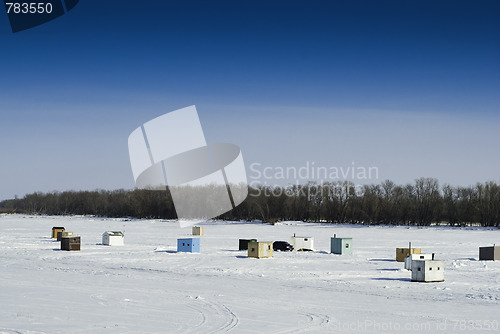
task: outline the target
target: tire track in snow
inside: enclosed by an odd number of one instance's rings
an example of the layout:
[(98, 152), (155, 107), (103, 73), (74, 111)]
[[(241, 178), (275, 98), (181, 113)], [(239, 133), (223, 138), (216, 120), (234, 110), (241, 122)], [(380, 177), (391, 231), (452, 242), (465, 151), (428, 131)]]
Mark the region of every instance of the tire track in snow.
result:
[(97, 294), (92, 294), (91, 296), (90, 294), (90, 299), (91, 299), (97, 302), (99, 305), (104, 306), (108, 306), (108, 303), (106, 299), (103, 295)]
[(299, 315), (306, 317), (307, 321), (299, 321), (298, 327), (289, 329), (280, 330), (272, 332), (272, 334), (291, 334), (322, 330), (326, 330), (330, 321), (330, 317), (328, 315), (312, 313), (304, 313)]
[(45, 332), (41, 332), (29, 330), (19, 330), (4, 328), (0, 328), (0, 334), (46, 334)]
[(230, 315), (230, 320), (225, 326), (221, 328), (222, 331), (227, 332), (231, 331), (234, 328), (239, 324), (239, 317), (226, 306), (227, 305), (222, 304), (222, 308), (226, 313)]
[[(187, 329), (184, 333), (212, 333), (229, 332), (239, 325), (240, 319), (230, 308), (223, 304), (218, 304), (205, 300), (200, 297), (196, 297), (193, 304), (187, 306), (201, 314), (201, 322), (195, 326)], [(223, 321), (221, 325), (221, 320)]]
[(189, 333), (198, 332), (199, 329), (204, 327), (207, 321), (206, 313), (205, 313), (199, 308), (190, 305), (187, 307), (199, 313), (201, 317), (201, 322), (195, 326), (190, 328), (185, 331), (183, 330), (184, 333)]

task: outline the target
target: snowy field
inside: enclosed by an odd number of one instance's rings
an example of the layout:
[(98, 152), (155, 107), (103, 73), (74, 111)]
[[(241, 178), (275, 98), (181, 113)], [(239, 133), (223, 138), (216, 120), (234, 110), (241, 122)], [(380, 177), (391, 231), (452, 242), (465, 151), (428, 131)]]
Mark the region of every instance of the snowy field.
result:
[[(191, 228), (180, 228), (176, 221), (108, 219), (85, 217), (39, 217), (16, 215), (0, 215), (0, 333), (298, 333), (311, 332), (384, 333), (460, 333), (499, 332), (500, 310), (500, 261), (478, 261), (478, 246), (500, 245), (500, 230), (480, 228), (410, 227), (366, 226), (288, 223), (274, 226), (257, 223), (208, 222), (204, 224), (206, 235), (201, 237), (201, 254), (176, 253), (176, 238), (190, 236)], [(445, 283), (416, 283), (410, 281), (411, 273), (403, 269), (403, 263), (395, 262), (395, 247), (407, 247), (409, 241), (424, 253), (436, 252), (436, 258), (445, 260)], [(269, 259), (246, 258), (246, 251), (238, 251), (238, 238), (256, 238), (262, 241), (289, 240), (293, 234), (314, 237), (316, 252), (277, 252)], [(63, 226), (82, 238), (82, 251), (60, 251), (60, 243), (50, 238), (51, 226)], [(338, 237), (353, 237), (354, 255), (329, 255), (330, 238), (335, 232)], [(125, 230), (125, 247), (101, 246), (102, 233), (107, 230)]]

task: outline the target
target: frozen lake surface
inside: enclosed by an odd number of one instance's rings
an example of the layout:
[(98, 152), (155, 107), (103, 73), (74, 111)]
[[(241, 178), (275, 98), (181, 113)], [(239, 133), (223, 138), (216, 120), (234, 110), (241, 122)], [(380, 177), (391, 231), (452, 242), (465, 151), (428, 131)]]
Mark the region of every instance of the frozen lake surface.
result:
[[(180, 228), (177, 221), (109, 219), (90, 217), (41, 217), (18, 215), (2, 215), (0, 219), (0, 333), (298, 333), (335, 332), (358, 333), (442, 333), (499, 332), (500, 306), (500, 261), (478, 261), (478, 247), (500, 244), (500, 230), (483, 228), (411, 227), (337, 225), (290, 222), (274, 226), (265, 224), (215, 221), (204, 223), (205, 235), (201, 237), (201, 253), (176, 253), (176, 238), (191, 236), (191, 228)], [(424, 253), (435, 253), (437, 259), (445, 260), (445, 281), (440, 283), (416, 283), (410, 281), (411, 273), (403, 268), (404, 264), (395, 261), (395, 247), (407, 247), (409, 241)], [(314, 237), (315, 252), (275, 252), (273, 258), (263, 259), (246, 258), (246, 251), (238, 251), (238, 239), (256, 238), (260, 241), (288, 240), (294, 234)], [(62, 226), (82, 237), (81, 251), (60, 251), (60, 243), (50, 238), (52, 226)], [(335, 233), (339, 237), (353, 237), (354, 255), (329, 255), (330, 238)], [(125, 246), (101, 246), (102, 233), (108, 230), (125, 231)]]

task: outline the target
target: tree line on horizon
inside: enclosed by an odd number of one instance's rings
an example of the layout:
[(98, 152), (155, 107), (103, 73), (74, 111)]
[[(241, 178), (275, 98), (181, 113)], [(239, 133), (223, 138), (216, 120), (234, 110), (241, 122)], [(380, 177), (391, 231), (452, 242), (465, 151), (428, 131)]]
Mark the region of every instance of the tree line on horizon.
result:
[[(350, 181), (318, 183), (311, 182), (303, 185), (293, 185), (285, 187), (275, 187), (265, 186), (249, 187), (249, 195), (240, 205), (217, 218), (231, 220), (261, 220), (265, 222), (292, 220), (312, 222), (408, 225), (427, 226), (434, 224), (445, 224), (453, 226), (475, 225), (500, 227), (500, 185), (492, 181), (464, 187), (445, 185), (440, 187), (437, 178), (420, 178), (411, 183), (404, 185), (398, 185), (389, 180), (374, 185), (355, 185)], [(163, 219), (177, 219), (175, 207), (169, 192), (139, 189), (131, 190), (119, 190), (71, 191), (44, 193), (36, 192), (23, 197), (0, 202), (0, 212), (52, 215), (90, 215), (110, 217), (125, 217)]]

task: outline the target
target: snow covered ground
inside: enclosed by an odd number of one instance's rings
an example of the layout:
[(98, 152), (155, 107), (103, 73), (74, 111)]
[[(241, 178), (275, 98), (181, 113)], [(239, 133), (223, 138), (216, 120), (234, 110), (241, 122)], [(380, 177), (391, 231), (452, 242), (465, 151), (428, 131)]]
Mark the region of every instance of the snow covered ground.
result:
[[(312, 332), (383, 333), (443, 333), (500, 332), (500, 261), (478, 261), (478, 247), (500, 244), (500, 230), (480, 228), (410, 227), (366, 226), (289, 223), (274, 226), (257, 223), (205, 222), (205, 236), (201, 236), (201, 254), (176, 253), (176, 238), (190, 236), (191, 228), (180, 228), (177, 221), (108, 219), (85, 217), (38, 217), (18, 215), (0, 215), (0, 333), (295, 333)], [(410, 283), (411, 273), (403, 269), (403, 263), (395, 262), (395, 247), (407, 247), (409, 241), (425, 253), (436, 252), (436, 258), (445, 260), (445, 283)], [(289, 240), (293, 234), (315, 237), (315, 252), (277, 252), (269, 259), (246, 258), (246, 251), (238, 251), (238, 238), (256, 238), (262, 241)], [(82, 251), (67, 252), (59, 250), (61, 244), (50, 237), (52, 226), (63, 226), (82, 238)], [(329, 255), (330, 238), (335, 232), (338, 237), (353, 237), (354, 255)], [(101, 235), (106, 230), (125, 230), (125, 247), (101, 246)]]

